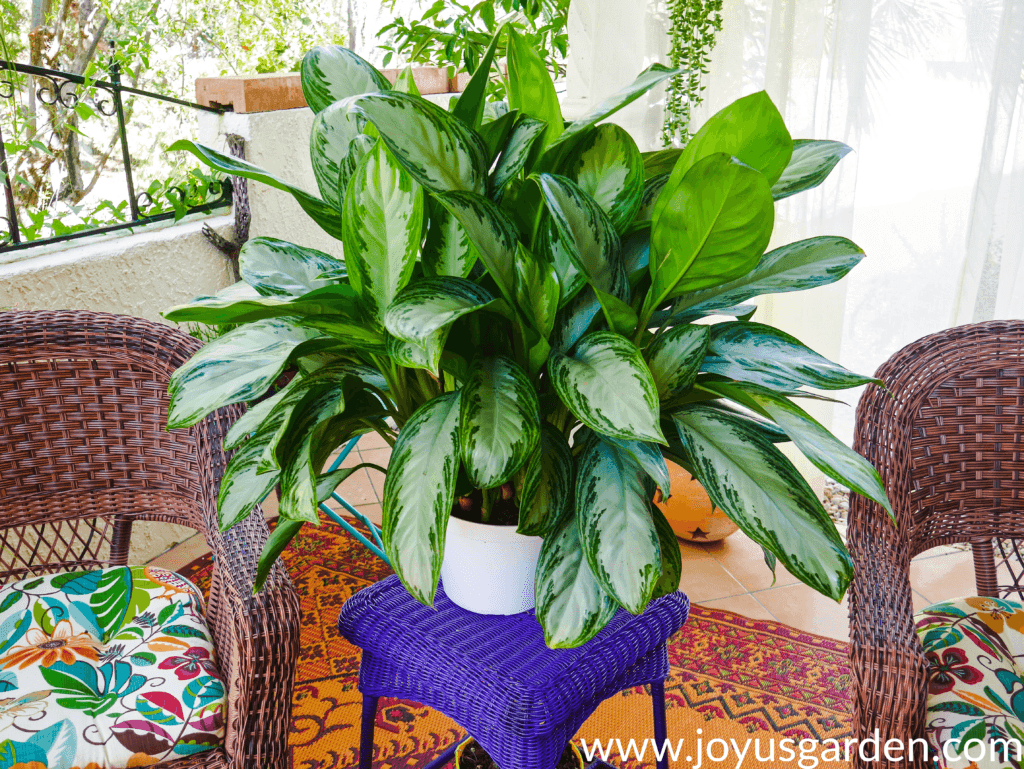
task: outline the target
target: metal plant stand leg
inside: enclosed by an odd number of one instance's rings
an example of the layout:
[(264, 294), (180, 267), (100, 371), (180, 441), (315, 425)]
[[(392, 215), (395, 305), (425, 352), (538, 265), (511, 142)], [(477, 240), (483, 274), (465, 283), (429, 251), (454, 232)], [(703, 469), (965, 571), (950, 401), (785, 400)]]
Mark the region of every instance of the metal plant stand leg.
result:
[(661, 758), (657, 760), (657, 769), (668, 769), (668, 752), (665, 748), (667, 739), (666, 712), (666, 700), (663, 680), (650, 683), (653, 711), (655, 747), (663, 751)]
[(362, 708), (361, 731), (359, 762), (359, 769), (371, 769), (373, 759), (374, 731), (378, 702), (378, 698), (364, 694)]

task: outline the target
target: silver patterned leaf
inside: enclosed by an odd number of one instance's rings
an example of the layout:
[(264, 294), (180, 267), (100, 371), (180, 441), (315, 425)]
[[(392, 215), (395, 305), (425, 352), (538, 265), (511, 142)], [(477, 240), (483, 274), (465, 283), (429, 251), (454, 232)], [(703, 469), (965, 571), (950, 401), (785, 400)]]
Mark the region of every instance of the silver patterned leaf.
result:
[(433, 192), (467, 191), (483, 194), (486, 190), (486, 149), (478, 136), (462, 122), (440, 107), (422, 98), (394, 92), (358, 96), (346, 102), (346, 107), (373, 123), (387, 146), (402, 165), (424, 187)]
[(424, 604), (432, 605), (440, 573), (447, 525), (454, 501), (455, 483), (459, 465), (458, 435), (460, 398), (457, 392), (437, 397), (421, 406), (403, 426), (393, 449), (384, 486), (382, 535), (386, 552), (392, 566), (411, 595)]
[(661, 554), (659, 540), (649, 509), (649, 499), (642, 480), (644, 471), (631, 454), (608, 442), (597, 440), (588, 443), (579, 460), (576, 490), (576, 518), (582, 546), (591, 570), (603, 589), (617, 602), (633, 614), (641, 613), (650, 599), (660, 575)]
[(812, 351), (790, 335), (770, 326), (751, 322), (728, 322), (713, 325), (707, 352), (700, 370), (736, 380), (784, 390), (807, 386), (825, 390), (846, 389), (869, 383), (881, 384), (880, 380), (856, 374)]
[(602, 588), (593, 574), (585, 557), (575, 519), (571, 518), (546, 538), (542, 546), (536, 574), (535, 590), (536, 616), (544, 631), (546, 644), (551, 648), (571, 648), (580, 646), (594, 637), (615, 616), (618, 606)]
[(548, 366), (554, 387), (562, 401), (576, 417), (596, 432), (617, 438), (665, 443), (659, 424), (659, 412), (657, 388), (639, 349), (628, 340), (610, 331), (592, 333), (581, 339), (573, 356), (553, 354)]
[(538, 398), (528, 374), (511, 359), (499, 355), (482, 359), (475, 365), (461, 391), (459, 439), (463, 464), (474, 487), (482, 489), (494, 488), (503, 484), (526, 462), (538, 441), (540, 432), (540, 411)]
[(422, 233), (424, 210), (423, 192), (418, 183), (396, 162), (383, 144), (379, 142), (362, 161), (350, 181), (344, 209), (344, 222), (346, 266), (350, 283), (359, 294), (366, 308), (378, 322), (397, 294), (410, 281), (419, 251)]
[(673, 418), (692, 464), (695, 476), (707, 492), (715, 506), (721, 509), (753, 540), (775, 554), (788, 571), (812, 588), (838, 601), (842, 598), (852, 578), (852, 562), (840, 536), (815, 494), (789, 460), (761, 433), (737, 416), (698, 404), (691, 404), (676, 412)]
[(372, 65), (350, 50), (341, 46), (317, 46), (306, 53), (300, 67), (301, 86), (308, 105), (315, 113), (319, 113), (338, 101), (358, 94), (388, 91), (391, 86), (385, 77)]

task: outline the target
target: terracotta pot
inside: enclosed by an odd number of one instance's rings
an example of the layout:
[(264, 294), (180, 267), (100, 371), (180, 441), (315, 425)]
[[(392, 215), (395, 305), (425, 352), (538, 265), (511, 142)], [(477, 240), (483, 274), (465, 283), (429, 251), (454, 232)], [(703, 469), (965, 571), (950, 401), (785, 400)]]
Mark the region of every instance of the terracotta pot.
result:
[(671, 484), (671, 497), (665, 502), (658, 491), (654, 500), (666, 517), (677, 536), (690, 541), (707, 542), (720, 540), (736, 531), (738, 527), (720, 510), (715, 508), (702, 486), (686, 471), (674, 463), (668, 462)]
[[(471, 745), (475, 742), (471, 737), (465, 740), (461, 743), (457, 747), (454, 759), (454, 765), (455, 769), (462, 769), (461, 764), (462, 753)], [(569, 744), (578, 762), (579, 769), (585, 769), (584, 759), (579, 749), (574, 743), (570, 742)]]

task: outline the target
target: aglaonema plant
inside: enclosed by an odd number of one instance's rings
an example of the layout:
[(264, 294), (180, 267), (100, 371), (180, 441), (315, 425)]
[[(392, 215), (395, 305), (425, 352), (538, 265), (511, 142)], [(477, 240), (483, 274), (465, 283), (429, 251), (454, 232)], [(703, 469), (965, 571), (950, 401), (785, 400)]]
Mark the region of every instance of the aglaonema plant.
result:
[[(536, 575), (536, 613), (551, 647), (578, 646), (596, 635), (620, 606), (634, 613), (679, 584), (682, 564), (674, 533), (652, 500), (657, 487), (668, 494), (667, 458), (692, 472), (717, 506), (798, 579), (838, 601), (852, 578), (851, 558), (821, 503), (777, 444), (790, 440), (823, 473), (890, 508), (877, 472), (797, 405), (797, 399), (873, 381), (829, 361), (780, 330), (750, 320), (755, 296), (813, 288), (840, 280), (865, 254), (845, 237), (814, 237), (767, 251), (777, 200), (819, 185), (849, 148), (832, 141), (792, 140), (778, 111), (764, 92), (744, 97), (712, 117), (683, 149), (642, 154), (629, 134), (606, 118), (677, 72), (656, 64), (581, 120), (565, 123), (544, 62), (508, 30), (508, 106), (483, 104), (497, 39), (450, 112), (418, 96), (408, 74), (393, 88), (372, 66), (342, 47), (314, 49), (300, 69), (304, 94), (315, 116), (309, 145), (320, 197), (289, 185), (252, 165), (187, 141), (176, 143), (219, 171), (272, 185), (291, 193), (316, 224), (343, 243), (344, 262), (300, 245), (259, 237), (244, 244), (239, 261), (244, 283), (166, 312), (169, 320), (239, 325), (195, 354), (172, 378), (169, 428), (191, 425), (219, 406), (264, 397), (233, 426), (224, 444), (234, 451), (218, 497), (221, 527), (236, 525), (277, 485), (281, 519), (259, 560), (257, 589), (282, 548), (305, 523), (318, 524), (318, 505), (352, 470), (324, 471), (329, 455), (356, 435), (376, 430), (393, 448), (383, 493), (383, 542), (392, 565), (411, 595), (431, 605), (437, 587), (449, 517), (456, 507), (485, 522), (512, 505), (520, 532), (545, 538)], [(276, 391), (285, 371), (296, 374)]]

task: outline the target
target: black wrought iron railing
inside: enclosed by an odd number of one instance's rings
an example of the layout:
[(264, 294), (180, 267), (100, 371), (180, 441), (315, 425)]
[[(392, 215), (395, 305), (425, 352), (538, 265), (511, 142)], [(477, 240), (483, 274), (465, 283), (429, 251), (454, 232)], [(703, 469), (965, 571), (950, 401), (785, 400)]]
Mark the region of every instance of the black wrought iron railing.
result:
[[(129, 94), (206, 112), (222, 114), (225, 110), (142, 90), (121, 83), (120, 66), (115, 61), (108, 69), (110, 81), (88, 78), (70, 73), (7, 61), (0, 58), (0, 99), (14, 100), (18, 90), (11, 73), (28, 76), (36, 97), (43, 105), (72, 111), (87, 98), (95, 112), (105, 117), (116, 119), (130, 219), (43, 237), (29, 238), (24, 235), (7, 152), (4, 143), (4, 127), (0, 120), (0, 177), (5, 191), (6, 205), (0, 212), (0, 253), (138, 227), (155, 222), (173, 219), (180, 215), (190, 196), (185, 187), (173, 185), (166, 188), (165, 194), (177, 196), (179, 204), (172, 210), (163, 210), (148, 189), (137, 193), (129, 148), (123, 94)], [(232, 200), (232, 185), (229, 179), (209, 181), (204, 201), (196, 205), (187, 205), (187, 213), (207, 212), (230, 205)]]

